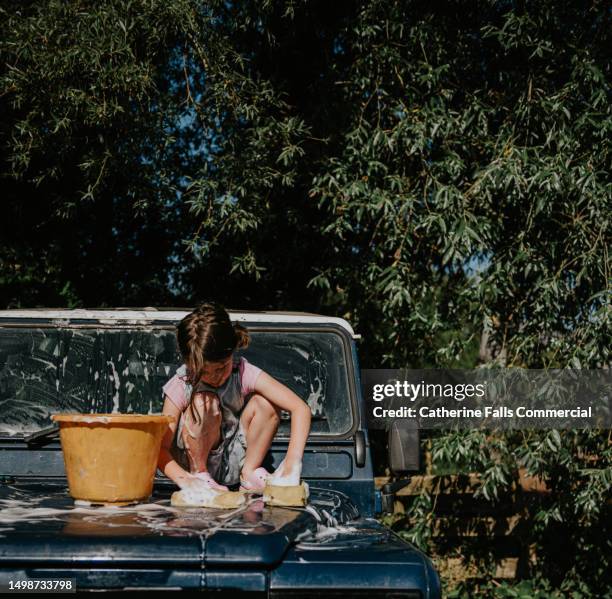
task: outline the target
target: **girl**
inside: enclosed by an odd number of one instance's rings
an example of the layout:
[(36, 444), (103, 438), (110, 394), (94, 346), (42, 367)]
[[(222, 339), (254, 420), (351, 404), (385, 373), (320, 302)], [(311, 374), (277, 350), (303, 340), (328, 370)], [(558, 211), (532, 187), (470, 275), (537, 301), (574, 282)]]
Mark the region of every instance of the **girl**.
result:
[[(164, 400), (163, 413), (175, 417), (163, 439), (158, 462), (158, 468), (181, 488), (200, 486), (220, 490), (228, 490), (227, 485), (240, 484), (240, 491), (262, 491), (268, 476), (273, 484), (299, 484), (304, 447), (310, 430), (311, 414), (309, 406), (287, 387), (243, 358), (235, 359), (233, 352), (248, 345), (250, 336), (245, 328), (231, 322), (228, 314), (222, 306), (214, 302), (202, 304), (180, 322), (177, 329), (177, 341), (184, 363), (163, 387)], [(278, 427), (281, 408), (291, 413), (291, 433), (287, 455), (272, 475), (261, 465)]]

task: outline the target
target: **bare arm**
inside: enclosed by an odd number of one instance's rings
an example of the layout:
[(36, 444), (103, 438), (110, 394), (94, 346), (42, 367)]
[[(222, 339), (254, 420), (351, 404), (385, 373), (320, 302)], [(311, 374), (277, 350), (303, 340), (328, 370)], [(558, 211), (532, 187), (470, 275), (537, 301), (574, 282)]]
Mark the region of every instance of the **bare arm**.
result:
[(169, 424), (163, 437), (158, 460), (158, 467), (164, 474), (178, 485), (182, 487), (185, 481), (192, 476), (180, 466), (172, 456), (169, 450), (180, 418), (181, 413), (179, 409), (166, 395), (164, 398), (164, 403), (162, 411), (164, 415), (174, 416), (175, 420)]
[(309, 406), (289, 388), (275, 379), (263, 370), (257, 377), (254, 390), (265, 397), (268, 401), (291, 414), (291, 431), (290, 440), (285, 460), (290, 464), (301, 462), (311, 423), (311, 411)]

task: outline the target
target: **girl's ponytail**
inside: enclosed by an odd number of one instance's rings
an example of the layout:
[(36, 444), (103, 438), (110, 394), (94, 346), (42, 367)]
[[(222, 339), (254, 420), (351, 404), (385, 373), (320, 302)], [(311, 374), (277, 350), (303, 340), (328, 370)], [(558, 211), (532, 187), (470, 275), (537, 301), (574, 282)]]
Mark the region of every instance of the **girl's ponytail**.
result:
[(234, 330), (236, 337), (236, 349), (240, 349), (245, 348), (249, 345), (250, 341), (250, 336), (246, 328), (238, 324), (234, 324)]

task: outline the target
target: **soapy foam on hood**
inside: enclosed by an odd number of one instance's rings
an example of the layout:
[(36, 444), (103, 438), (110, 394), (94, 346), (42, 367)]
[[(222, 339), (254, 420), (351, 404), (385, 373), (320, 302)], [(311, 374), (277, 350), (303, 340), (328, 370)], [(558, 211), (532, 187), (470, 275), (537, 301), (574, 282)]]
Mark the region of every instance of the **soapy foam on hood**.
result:
[(319, 540), (330, 537), (334, 537), (340, 534), (358, 533), (359, 529), (350, 526), (344, 525), (335, 524), (334, 526), (327, 526), (319, 525), (317, 528), (317, 532), (315, 536), (315, 540)]
[(75, 513), (97, 516), (116, 514), (123, 514), (127, 512), (137, 512), (169, 511), (179, 513), (181, 512), (175, 508), (159, 504), (137, 504), (133, 506), (125, 506), (91, 507), (93, 503), (82, 500), (74, 500), (75, 507), (68, 505), (63, 508), (55, 508), (36, 505), (24, 505), (24, 500), (14, 499), (0, 499), (0, 523), (7, 524), (25, 521), (30, 522), (39, 519), (52, 519)]
[[(155, 532), (172, 535), (177, 534), (208, 535), (227, 526), (233, 526), (232, 518), (244, 510), (244, 506), (227, 514), (217, 515), (215, 519), (216, 524), (212, 527), (199, 514), (191, 521), (187, 515), (192, 512), (183, 508), (171, 506), (167, 500), (163, 503), (138, 504), (130, 506), (89, 507), (87, 501), (74, 501), (75, 505), (68, 504), (64, 507), (58, 508), (28, 504), (24, 504), (24, 499), (0, 499), (0, 539), (7, 531), (15, 530), (14, 525), (22, 522), (31, 523), (53, 521), (64, 521), (73, 514), (77, 514), (84, 521), (110, 528), (129, 528), (142, 529), (143, 526)], [(134, 521), (116, 523), (111, 518), (115, 516), (122, 516), (130, 513), (134, 514)], [(174, 514), (174, 519), (168, 519), (162, 512)]]
[(312, 514), (317, 522), (319, 524), (322, 520), (321, 516), (317, 510), (311, 505), (306, 505), (304, 509), (308, 512)]
[(333, 542), (339, 535), (342, 540), (343, 535), (350, 535), (357, 534), (361, 531), (357, 528), (346, 525), (339, 525), (336, 520), (333, 526), (327, 526), (317, 522), (317, 532), (307, 531), (299, 535), (296, 539), (296, 549), (337, 550), (337, 544)]

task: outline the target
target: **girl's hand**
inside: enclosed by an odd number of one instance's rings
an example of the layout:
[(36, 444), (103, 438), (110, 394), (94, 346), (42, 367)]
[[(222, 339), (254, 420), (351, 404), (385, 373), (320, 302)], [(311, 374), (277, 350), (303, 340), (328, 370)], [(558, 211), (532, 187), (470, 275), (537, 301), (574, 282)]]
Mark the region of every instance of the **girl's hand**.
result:
[(218, 492), (214, 490), (204, 481), (190, 474), (175, 481), (180, 488), (184, 500), (191, 504), (196, 505), (211, 501), (213, 501)]
[(174, 481), (179, 488), (183, 489), (187, 488), (194, 483), (195, 480), (197, 480), (195, 476), (190, 473), (185, 471), (184, 473), (176, 477)]
[(210, 492), (215, 493), (221, 491), (228, 491), (228, 487), (219, 484), (214, 481), (208, 472), (202, 472), (195, 474), (187, 473), (183, 476), (177, 478), (176, 483), (181, 489), (197, 494), (210, 495)]

